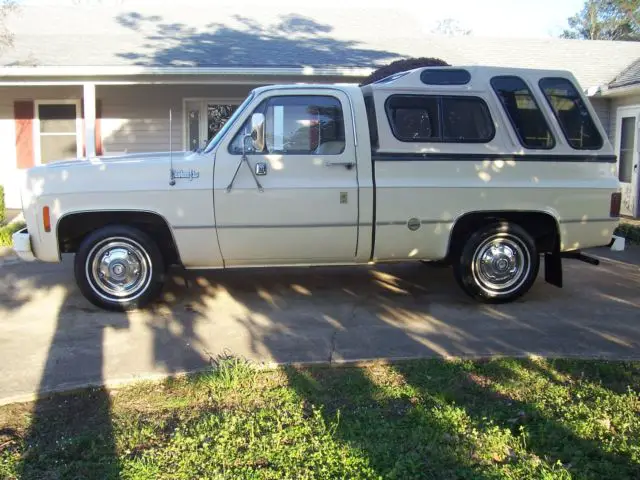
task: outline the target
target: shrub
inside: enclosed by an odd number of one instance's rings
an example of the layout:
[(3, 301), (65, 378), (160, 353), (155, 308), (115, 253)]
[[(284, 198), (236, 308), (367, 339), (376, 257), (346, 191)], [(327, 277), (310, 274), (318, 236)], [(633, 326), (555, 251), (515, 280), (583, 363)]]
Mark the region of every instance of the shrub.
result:
[(12, 246), (12, 237), (13, 233), (25, 227), (25, 224), (21, 222), (15, 222), (7, 225), (0, 226), (0, 246)]
[(435, 58), (419, 57), (421, 58), (411, 58), (394, 61), (388, 65), (380, 67), (362, 82), (361, 85), (365, 85), (369, 84), (396, 73), (421, 67), (434, 66), (449, 66), (449, 64), (443, 60)]
[(2, 224), (5, 220), (6, 213), (5, 211), (4, 192), (4, 188), (1, 184), (0, 187), (0, 224)]
[(628, 243), (633, 244), (640, 245), (640, 225), (635, 225), (630, 223), (626, 223), (622, 221), (614, 233), (615, 234), (624, 237)]

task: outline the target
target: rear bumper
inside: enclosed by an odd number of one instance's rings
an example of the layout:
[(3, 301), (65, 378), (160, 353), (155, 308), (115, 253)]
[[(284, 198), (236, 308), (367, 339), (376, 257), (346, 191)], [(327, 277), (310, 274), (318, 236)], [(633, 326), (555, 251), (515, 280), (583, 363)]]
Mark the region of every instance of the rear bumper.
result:
[(20, 259), (27, 261), (35, 261), (36, 259), (35, 255), (34, 255), (31, 243), (31, 239), (27, 229), (25, 228), (17, 232), (12, 235), (13, 249)]

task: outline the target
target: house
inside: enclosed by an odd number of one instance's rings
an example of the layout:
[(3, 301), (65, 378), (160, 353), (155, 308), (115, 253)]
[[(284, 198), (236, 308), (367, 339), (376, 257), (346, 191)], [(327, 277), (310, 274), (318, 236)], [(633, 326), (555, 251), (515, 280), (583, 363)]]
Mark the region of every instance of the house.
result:
[(254, 86), (287, 82), (358, 82), (376, 67), (400, 58), (424, 56), (441, 58), (454, 65), (482, 64), (501, 66), (568, 69), (573, 72), (590, 99), (620, 155), (620, 177), (625, 186), (625, 214), (638, 216), (637, 136), (640, 106), (640, 43), (546, 39), (451, 37), (429, 35), (415, 14), (401, 9), (326, 7), (303, 4), (292, 13), (268, 4), (247, 6), (195, 4), (186, 7), (178, 2), (147, 2), (62, 0), (54, 3), (26, 3), (7, 25), (15, 35), (15, 47), (0, 53), (0, 182), (5, 186), (7, 207), (21, 208), (17, 180), (27, 167), (63, 158), (85, 158), (100, 154), (196, 148), (207, 141)]

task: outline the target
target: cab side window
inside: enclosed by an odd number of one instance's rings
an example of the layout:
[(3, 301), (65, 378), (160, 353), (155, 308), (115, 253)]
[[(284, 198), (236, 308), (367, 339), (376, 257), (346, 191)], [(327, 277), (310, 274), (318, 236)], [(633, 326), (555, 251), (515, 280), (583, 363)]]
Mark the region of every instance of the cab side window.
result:
[(568, 142), (574, 149), (585, 150), (602, 148), (603, 140), (586, 106), (572, 82), (565, 78), (544, 78), (539, 81), (539, 85), (561, 128)]
[[(245, 153), (254, 154), (313, 155), (339, 155), (345, 150), (345, 132), (343, 112), (340, 101), (336, 97), (319, 95), (308, 96), (304, 95), (299, 96), (292, 95), (272, 97), (264, 101), (253, 113), (265, 113), (265, 148), (263, 152), (249, 151)], [(230, 145), (230, 154), (242, 154), (243, 136), (249, 134), (251, 121), (249, 117)]]

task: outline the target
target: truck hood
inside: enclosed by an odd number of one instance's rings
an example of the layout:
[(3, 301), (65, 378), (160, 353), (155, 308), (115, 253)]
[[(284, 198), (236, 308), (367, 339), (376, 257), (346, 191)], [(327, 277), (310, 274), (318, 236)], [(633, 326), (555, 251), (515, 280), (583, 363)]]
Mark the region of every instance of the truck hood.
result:
[(34, 199), (43, 196), (55, 198), (63, 195), (83, 193), (94, 194), (102, 192), (109, 193), (146, 190), (153, 191), (170, 189), (171, 165), (178, 181), (175, 187), (180, 188), (189, 184), (189, 188), (211, 188), (213, 156), (194, 152), (159, 152), (96, 157), (87, 159), (65, 160), (31, 168), (27, 171), (22, 189), (23, 209), (33, 203)]
[(41, 169), (74, 168), (83, 168), (88, 165), (105, 164), (130, 163), (135, 162), (164, 162), (172, 160), (179, 161), (184, 159), (194, 154), (194, 152), (188, 151), (182, 151), (178, 152), (159, 152), (139, 153), (108, 156), (107, 155), (94, 157), (89, 159), (73, 159), (57, 161), (38, 167), (34, 167), (34, 170)]

